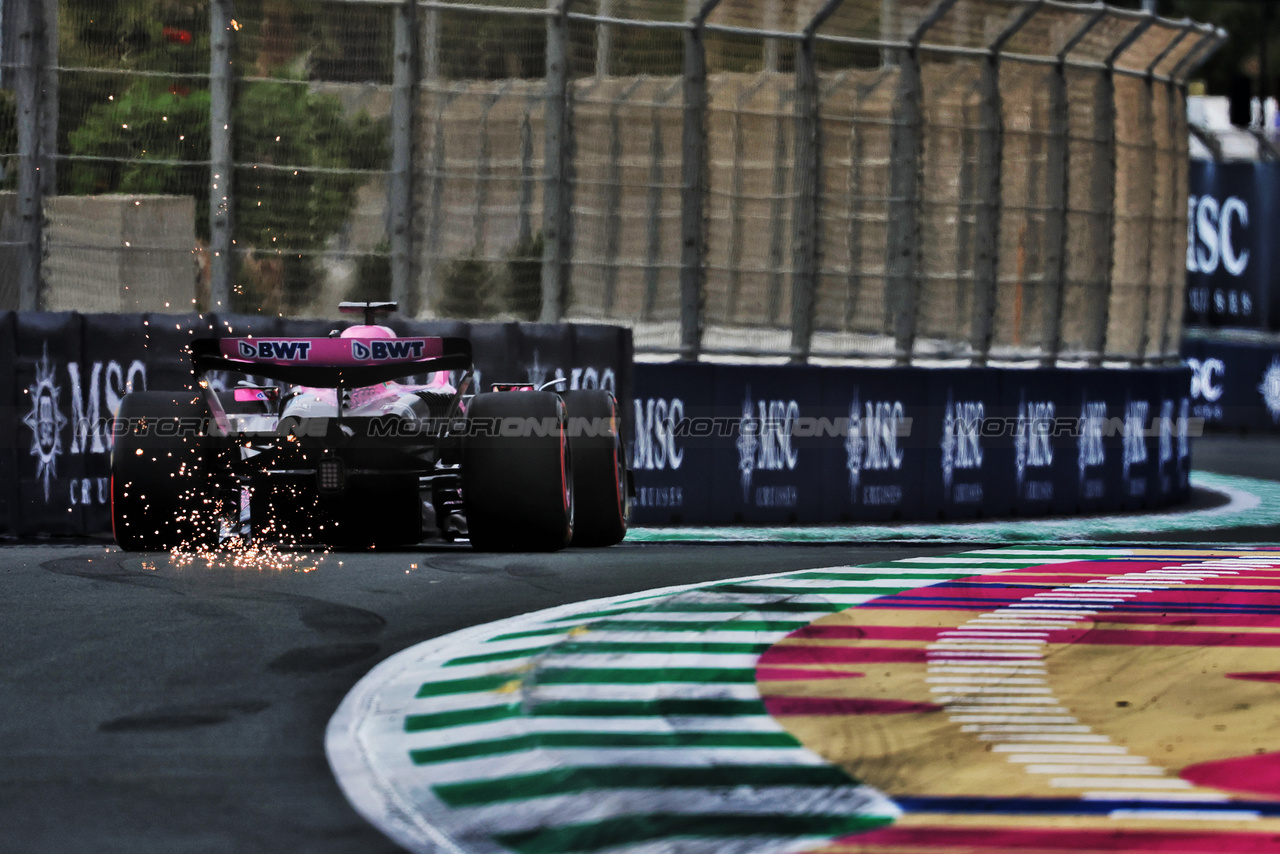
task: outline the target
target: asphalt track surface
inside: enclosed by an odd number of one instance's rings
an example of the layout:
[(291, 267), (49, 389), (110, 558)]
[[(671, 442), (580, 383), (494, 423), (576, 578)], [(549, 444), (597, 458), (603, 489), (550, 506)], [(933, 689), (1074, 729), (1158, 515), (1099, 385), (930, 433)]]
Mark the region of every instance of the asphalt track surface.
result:
[[(167, 555), (126, 555), (106, 544), (16, 544), (0, 552), (0, 852), (362, 852), (401, 850), (356, 814), (341, 794), (324, 757), (324, 727), (346, 693), (372, 666), (402, 649), (459, 629), (562, 604), (667, 586), (840, 564), (856, 564), (955, 552), (957, 546), (937, 543), (858, 546), (647, 544), (545, 555), (479, 555), (464, 546), (436, 546), (388, 553), (264, 556), (241, 565), (173, 562)], [(1196, 468), (1280, 481), (1280, 439), (1218, 436), (1196, 444)], [(1188, 542), (1280, 542), (1280, 529), (1187, 536)]]

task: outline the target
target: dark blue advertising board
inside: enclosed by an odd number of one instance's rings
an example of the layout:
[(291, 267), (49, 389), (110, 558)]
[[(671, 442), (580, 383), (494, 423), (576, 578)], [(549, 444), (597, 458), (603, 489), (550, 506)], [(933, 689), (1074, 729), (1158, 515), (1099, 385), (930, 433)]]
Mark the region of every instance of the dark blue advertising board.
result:
[(1189, 395), (1192, 416), (1202, 419), (1206, 428), (1247, 432), (1280, 430), (1280, 344), (1229, 342), (1197, 338), (1185, 340), (1183, 347), (1184, 362), (1191, 372)]
[(1275, 314), (1280, 307), (1269, 298), (1275, 272), (1272, 246), (1275, 232), (1277, 183), (1280, 174), (1271, 162), (1220, 162), (1192, 160), (1189, 167), (1188, 236), (1186, 261), (1187, 277), (1185, 319), (1191, 325), (1215, 327), (1278, 328)]
[(1190, 458), (1190, 372), (1181, 368), (1132, 370), (747, 367), (684, 363), (636, 364), (632, 459), (637, 481), (636, 524), (812, 524), (836, 522), (968, 519), (1137, 510), (1164, 506), (1188, 498)]
[[(0, 313), (0, 438), (0, 533), (20, 536), (108, 534), (110, 530), (110, 455), (113, 442), (110, 423), (124, 394), (131, 390), (189, 389), (194, 381), (185, 347), (195, 338), (213, 336), (322, 336), (352, 321), (297, 320), (266, 316), (133, 314), (129, 315), (83, 315), (75, 313)], [(562, 389), (607, 388), (623, 402), (632, 399), (632, 350), (630, 330), (610, 326), (477, 323), (389, 320), (399, 333), (417, 335), (457, 335), (471, 339), (480, 380), (541, 383), (563, 378)], [(623, 405), (624, 430), (630, 415)]]
[(822, 521), (887, 520), (919, 519), (927, 512), (923, 506), (924, 496), (929, 493), (926, 471), (934, 469), (926, 463), (941, 436), (941, 416), (929, 411), (928, 373), (910, 369), (889, 368), (874, 370), (843, 368), (809, 369), (822, 376), (823, 400), (836, 424), (843, 415), (845, 429), (837, 435), (821, 438), (827, 444)]

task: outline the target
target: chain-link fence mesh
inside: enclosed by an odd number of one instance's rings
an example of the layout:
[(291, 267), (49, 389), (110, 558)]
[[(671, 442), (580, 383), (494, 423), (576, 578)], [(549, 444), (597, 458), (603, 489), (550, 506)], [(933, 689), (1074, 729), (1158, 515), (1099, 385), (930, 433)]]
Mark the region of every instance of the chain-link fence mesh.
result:
[[(1220, 31), (1134, 12), (1046, 0), (497, 0), (482, 5), (439, 0), (227, 0), (58, 0), (50, 48), (0, 58), (11, 91), (0, 96), (0, 164), (8, 196), (0, 207), (0, 252), (26, 252), (22, 182), (44, 165), (41, 305), (108, 310), (185, 303), (289, 314), (329, 315), (340, 298), (398, 298), (417, 316), (595, 320), (629, 324), (641, 351), (827, 358), (1144, 361), (1177, 354), (1181, 316), (1186, 142), (1182, 81), (1219, 44)], [(52, 69), (57, 139), (41, 148), (22, 135), (25, 96)], [(0, 302), (20, 302), (26, 268), (16, 262), (0, 280)]]

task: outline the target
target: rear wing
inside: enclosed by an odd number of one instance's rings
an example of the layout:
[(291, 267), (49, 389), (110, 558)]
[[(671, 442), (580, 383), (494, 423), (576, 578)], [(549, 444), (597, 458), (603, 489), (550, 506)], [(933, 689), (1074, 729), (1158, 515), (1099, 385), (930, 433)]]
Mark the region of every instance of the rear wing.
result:
[(189, 344), (193, 367), (199, 377), (212, 370), (234, 371), (305, 386), (327, 388), (368, 386), (412, 375), (439, 371), (472, 368), (470, 341), (464, 338), (299, 338), (265, 337), (244, 338), (198, 339)]

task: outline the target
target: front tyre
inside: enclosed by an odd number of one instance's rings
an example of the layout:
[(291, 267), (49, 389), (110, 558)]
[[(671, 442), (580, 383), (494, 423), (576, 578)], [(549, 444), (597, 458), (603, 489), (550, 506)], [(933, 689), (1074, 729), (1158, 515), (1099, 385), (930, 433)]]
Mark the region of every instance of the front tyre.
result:
[(461, 467), (462, 494), (470, 541), (475, 549), (491, 551), (552, 551), (565, 547), (573, 537), (575, 505), (565, 405), (557, 394), (545, 392), (506, 392), (477, 394), (467, 405), (467, 434), (462, 438)]
[(162, 551), (177, 547), (193, 547), (217, 540), (223, 512), (223, 499), (214, 480), (219, 475), (213, 464), (216, 451), (207, 438), (209, 411), (199, 394), (188, 392), (132, 392), (123, 398), (116, 416), (115, 441), (111, 461), (111, 513), (114, 538), (124, 551)]
[(625, 450), (621, 438), (616, 398), (605, 390), (577, 390), (561, 394), (568, 411), (570, 443), (573, 461), (573, 483), (576, 501), (575, 521), (572, 545), (576, 547), (602, 547), (616, 544), (626, 536), (629, 505), (627, 491)]

